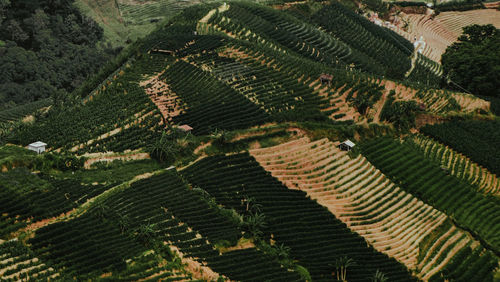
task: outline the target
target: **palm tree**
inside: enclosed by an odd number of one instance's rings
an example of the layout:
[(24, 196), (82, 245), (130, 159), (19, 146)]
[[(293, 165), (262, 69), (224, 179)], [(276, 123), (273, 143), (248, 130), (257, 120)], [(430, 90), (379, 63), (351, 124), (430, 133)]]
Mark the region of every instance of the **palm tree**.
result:
[(381, 272), (381, 271), (377, 269), (377, 270), (371, 279), (371, 281), (376, 282), (387, 282), (388, 280), (388, 279), (385, 275), (385, 274)]
[(290, 260), (290, 254), (291, 248), (287, 246), (286, 247), (283, 243), (281, 244), (276, 244), (272, 247), (274, 247), (274, 251), (280, 262), (284, 267), (289, 268), (293, 267), (293, 262), (291, 258)]
[(274, 245), (274, 247), (276, 251), (276, 253), (279, 259), (282, 260), (288, 259), (290, 254), (291, 248), (287, 246), (286, 247), (283, 243), (278, 245), (279, 244)]
[(246, 204), (246, 212), (259, 213), (261, 212), (262, 205), (256, 202), (256, 200), (254, 197), (250, 197), (246, 196), (242, 199), (242, 204)]
[(256, 214), (251, 214), (246, 218), (245, 227), (246, 225), (248, 231), (252, 236), (253, 237), (257, 239), (263, 235), (262, 229), (267, 227), (267, 225), (265, 222), (265, 217), (264, 215), (259, 213), (254, 213)]
[(335, 265), (336, 269), (335, 273), (336, 273), (337, 280), (344, 281), (346, 281), (347, 268), (356, 264), (354, 260), (345, 256), (337, 259), (336, 258)]

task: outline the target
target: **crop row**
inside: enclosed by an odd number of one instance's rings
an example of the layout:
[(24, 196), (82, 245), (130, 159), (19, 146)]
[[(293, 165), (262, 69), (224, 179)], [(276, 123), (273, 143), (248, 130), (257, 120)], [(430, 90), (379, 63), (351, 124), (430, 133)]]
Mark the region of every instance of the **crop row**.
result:
[[(452, 227), (444, 214), (419, 200), (395, 185), (376, 169), (363, 157), (350, 158), (347, 153), (337, 148), (337, 144), (324, 139), (312, 142), (304, 139), (273, 147), (252, 150), (251, 153), (262, 166), (290, 188), (305, 191), (307, 195), (329, 209), (334, 215), (363, 237), (378, 250), (395, 258), (417, 274), (420, 278), (425, 280), (441, 270), (456, 253), (473, 242), (463, 232), (458, 231), (444, 240), (450, 244), (441, 245), (439, 240), (425, 244), (428, 237), (438, 238), (445, 235)], [(486, 281), (481, 277), (477, 277), (477, 281)], [(454, 268), (447, 267), (447, 271), (454, 271)], [(486, 276), (492, 276), (491, 270)], [(462, 266), (456, 263), (457, 268)], [(448, 249), (449, 245), (454, 247)]]
[(414, 68), (407, 78), (409, 80), (415, 83), (424, 85), (428, 87), (432, 87), (439, 88), (441, 83), (442, 77), (442, 69), (441, 65), (427, 58), (421, 54), (417, 52), (417, 58), (415, 62), (415, 66)]
[(300, 83), (285, 72), (274, 70), (252, 59), (247, 59), (237, 60), (231, 58), (221, 57), (214, 53), (212, 56), (201, 57), (204, 59), (197, 59), (195, 63), (205, 64), (212, 68), (212, 73), (227, 84), (263, 109), (267, 112), (272, 114), (294, 110), (307, 109), (318, 109), (326, 106), (319, 96), (313, 93), (312, 89)]
[[(352, 99), (354, 93), (372, 93), (381, 91), (379, 84), (375, 78), (367, 76), (361, 73), (353, 72), (342, 69), (329, 69), (320, 64), (316, 63), (304, 58), (286, 56), (268, 49), (259, 48), (239, 43), (230, 42), (228, 47), (225, 51), (223, 56), (229, 57), (235, 59), (240, 65), (232, 64), (228, 64), (229, 70), (227, 72), (231, 72), (233, 68), (235, 73), (248, 71), (247, 65), (255, 65), (261, 68), (265, 67), (276, 70), (295, 84), (297, 83), (301, 84), (307, 88), (320, 98), (315, 107), (309, 106), (310, 109), (318, 108), (323, 112), (333, 118), (338, 114), (339, 109), (343, 109), (345, 113), (350, 112), (355, 116), (354, 109), (348, 105)], [(333, 74), (333, 80), (331, 84), (320, 85), (319, 77), (322, 72)], [(226, 68), (221, 70), (223, 76), (226, 72)], [(231, 75), (228, 80), (232, 83), (238, 83), (238, 81), (231, 82)], [(297, 87), (292, 89), (295, 93), (299, 88)], [(243, 69), (241, 64), (245, 64)]]
[(127, 23), (140, 24), (144, 24), (152, 21), (158, 21), (159, 19), (171, 17), (180, 12), (184, 7), (195, 4), (195, 1), (182, 1), (163, 0), (147, 3), (136, 4), (132, 5), (123, 3), (125, 1), (117, 1), (119, 6), (120, 12)]
[(265, 122), (268, 118), (268, 114), (248, 99), (210, 74), (209, 72), (201, 70), (194, 66), (183, 61), (179, 61), (171, 66), (168, 71), (160, 78), (164, 79), (171, 89), (187, 106), (184, 112), (173, 118), (174, 122), (180, 124), (187, 124), (194, 128), (192, 133), (199, 134), (207, 134), (216, 129), (226, 129), (230, 130), (240, 128), (244, 128)]
[(110, 151), (113, 152), (122, 152), (126, 150), (135, 150), (140, 148), (144, 148), (151, 144), (155, 140), (160, 137), (161, 128), (162, 128), (160, 115), (150, 115), (139, 123), (133, 125), (127, 128), (123, 129), (118, 133), (103, 139), (94, 142), (88, 145), (86, 144), (77, 151), (78, 156), (85, 153), (106, 152)]
[(44, 99), (35, 102), (29, 103), (12, 108), (1, 111), (0, 112), (0, 122), (5, 122), (17, 120), (22, 118), (30, 114), (31, 114), (41, 108), (49, 106), (52, 103), (50, 99)]
[[(167, 213), (166, 218), (177, 220), (190, 227), (193, 231), (189, 233), (177, 224), (157, 232), (167, 234), (167, 241), (201, 261), (206, 261), (212, 269), (233, 279), (246, 281), (251, 280), (259, 281), (270, 280), (277, 280), (288, 281), (298, 280), (298, 274), (286, 271), (272, 258), (255, 249), (249, 249), (229, 252), (219, 255), (212, 245), (226, 241), (234, 245), (241, 235), (238, 226), (225, 215), (221, 211), (212, 200), (211, 196), (201, 189), (196, 187), (190, 190), (176, 173), (166, 173), (137, 183), (133, 185), (126, 195), (118, 195), (107, 200), (105, 204), (113, 207), (116, 212), (129, 218), (145, 218), (141, 220), (146, 223), (146, 218), (150, 216), (147, 222), (162, 214)], [(200, 238), (195, 233), (199, 233), (204, 237)], [(177, 225), (181, 228), (176, 234)], [(159, 222), (158, 226), (164, 224)]]
[(36, 231), (35, 237), (27, 241), (32, 245), (32, 249), (43, 259), (51, 263), (57, 269), (64, 269), (65, 275), (72, 276), (77, 275), (85, 277), (86, 276), (98, 275), (104, 272), (123, 269), (126, 267), (126, 259), (139, 255), (146, 250), (144, 246), (135, 241), (132, 237), (127, 236), (122, 233), (118, 225), (103, 221), (98, 215), (92, 214), (85, 215), (68, 221), (51, 224)]
[(159, 71), (166, 66), (165, 55), (156, 55), (141, 56), (131, 65), (126, 65), (122, 71), (112, 77), (98, 93), (90, 97), (82, 103), (67, 104), (62, 107), (53, 107), (33, 124), (23, 124), (12, 137), (12, 142), (25, 145), (38, 140), (45, 141), (50, 149), (62, 148), (67, 150), (79, 144), (85, 143), (109, 132), (137, 121), (139, 115), (155, 114), (158, 110), (145, 93), (143, 88), (138, 85), (139, 80), (145, 75)]
[(500, 204), (497, 199), (479, 194), (474, 188), (443, 171), (439, 166), (427, 159), (419, 152), (407, 144), (401, 144), (393, 140), (381, 138), (372, 140), (362, 144), (361, 148), (365, 157), (386, 175), (390, 176), (392, 180), (398, 184), (404, 189), (428, 204), (443, 212), (456, 221), (458, 225), (478, 235), (483, 244), (494, 251), (500, 251)]
[(7, 241), (0, 244), (0, 273), (1, 281), (21, 281), (35, 279), (39, 281), (57, 278), (59, 275), (54, 269), (37, 258), (34, 253), (20, 242), (16, 240)]
[(20, 128), (16, 135), (17, 141), (24, 145), (37, 140), (41, 140), (48, 144), (49, 148), (57, 148), (62, 147), (69, 148), (75, 145), (92, 139), (114, 129), (116, 125), (125, 124), (133, 118), (135, 113), (146, 110), (153, 110), (154, 106), (139, 86), (124, 82), (125, 86), (121, 87), (113, 84), (107, 88), (104, 92), (97, 95), (90, 101), (83, 105), (79, 105), (57, 109), (49, 112), (48, 116), (31, 125), (26, 125)]
[(363, 70), (378, 74), (384, 74), (384, 67), (377, 62), (377, 61), (356, 49), (350, 47), (333, 36), (316, 28), (310, 24), (302, 22), (290, 15), (288, 15), (273, 9), (248, 3), (232, 3), (228, 11), (216, 15), (210, 20), (210, 24), (218, 28), (235, 35), (239, 38), (254, 42), (259, 42), (270, 47), (277, 46), (281, 49), (287, 49), (313, 60), (321, 62), (331, 67), (345, 66), (353, 63), (358, 67)]
[[(324, 7), (314, 15), (313, 21), (353, 48), (357, 48), (362, 54), (375, 60), (384, 70), (383, 74), (393, 78), (401, 77), (410, 68), (411, 64), (409, 57), (413, 50), (412, 44), (402, 37), (388, 29), (377, 26), (373, 24), (366, 19), (348, 9), (339, 3), (334, 2)], [(362, 64), (361, 68), (369, 68)], [(349, 28), (344, 27), (349, 26)]]
[(227, 208), (232, 208), (243, 214), (245, 207), (241, 202), (248, 198), (254, 198), (258, 204), (262, 205), (262, 212), (265, 217), (267, 225), (262, 231), (275, 240), (277, 244), (283, 244), (291, 248), (290, 256), (299, 264), (307, 268), (314, 279), (331, 279), (332, 273), (336, 270), (334, 264), (336, 259), (346, 256), (354, 260), (357, 264), (349, 268), (347, 275), (349, 281), (367, 280), (378, 269), (387, 275), (393, 281), (412, 281), (411, 277), (404, 266), (371, 248), (360, 236), (352, 232), (326, 209), (310, 199), (305, 197), (305, 192), (289, 190), (277, 180), (269, 175), (249, 154), (235, 154), (237, 155), (208, 157), (190, 166), (182, 172), (185, 178), (192, 183), (209, 192), (218, 202)]
[(112, 272), (110, 279), (159, 279), (163, 277), (171, 279), (179, 279), (172, 255), (171, 247), (176, 247), (185, 255), (200, 263), (206, 262), (213, 270), (235, 280), (254, 280), (299, 281), (298, 273), (288, 271), (279, 264), (276, 259), (254, 248), (220, 254), (211, 243), (236, 242), (242, 234), (237, 225), (215, 205), (211, 201), (210, 196), (198, 188), (190, 189), (174, 171), (165, 173), (134, 183), (129, 187), (111, 194), (105, 198), (96, 200), (85, 214), (65, 222), (59, 222), (37, 230), (35, 237), (29, 240), (38, 256), (50, 262), (58, 269), (63, 269), (65, 277), (79, 276), (91, 278), (104, 272)]
[(36, 175), (32, 175), (27, 171), (19, 169), (8, 173), (16, 174), (16, 177), (24, 177), (24, 181), (20, 183), (7, 183), (0, 191), (0, 211), (2, 215), (0, 223), (0, 234), (3, 236), (18, 229), (24, 225), (26, 220), (35, 221), (59, 215), (72, 209), (89, 199), (105, 191), (109, 187), (102, 185), (85, 186), (74, 180), (62, 180), (47, 178), (46, 180)]
[(475, 162), (483, 166), (496, 175), (500, 175), (500, 150), (497, 149), (500, 142), (500, 121), (457, 121), (459, 120), (433, 125), (428, 125), (422, 128), (421, 132), (465, 155)]
[(475, 186), (483, 193), (488, 194), (500, 194), (500, 179), (495, 175), (491, 173), (486, 169), (475, 163), (467, 157), (436, 141), (423, 135), (419, 134), (414, 136), (409, 142), (413, 143), (419, 149), (423, 152), (426, 157), (438, 163), (449, 171), (450, 174)]

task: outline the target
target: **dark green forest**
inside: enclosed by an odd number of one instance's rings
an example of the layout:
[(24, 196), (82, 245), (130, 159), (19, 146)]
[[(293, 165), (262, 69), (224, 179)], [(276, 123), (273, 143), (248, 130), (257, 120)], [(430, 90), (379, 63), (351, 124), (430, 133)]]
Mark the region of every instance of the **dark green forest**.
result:
[(0, 0), (0, 66), (0, 109), (4, 109), (50, 97), (50, 96), (70, 92), (83, 82), (91, 74), (97, 71), (104, 63), (115, 55), (120, 50), (114, 50), (102, 43), (103, 30), (94, 20), (80, 13), (71, 0)]
[(442, 63), (444, 74), (454, 82), (449, 85), (462, 91), (461, 87), (465, 87), (469, 91), (477, 95), (500, 97), (500, 31), (490, 24), (488, 25), (471, 25), (464, 28), (463, 35), (458, 38), (458, 41), (449, 46), (446, 51), (442, 56)]

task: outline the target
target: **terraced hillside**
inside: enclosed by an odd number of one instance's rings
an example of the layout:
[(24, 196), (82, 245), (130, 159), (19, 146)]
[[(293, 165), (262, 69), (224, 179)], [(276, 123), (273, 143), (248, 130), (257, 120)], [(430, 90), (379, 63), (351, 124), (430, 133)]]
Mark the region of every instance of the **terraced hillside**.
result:
[[(314, 17), (305, 18), (253, 2), (212, 2), (196, 5), (190, 2), (119, 0), (125, 18), (138, 26), (156, 20), (155, 10), (138, 10), (139, 4), (158, 8), (174, 18), (134, 44), (90, 82), (73, 96), (60, 99), (23, 122), (12, 122), (27, 112), (21, 109), (3, 117), (0, 134), (0, 280), (230, 281), (493, 281), (499, 274), (500, 229), (499, 184), (495, 169), (498, 120), (490, 110), (490, 103), (475, 96), (432, 87), (440, 77), (440, 65), (413, 51), (411, 43), (390, 31), (374, 25), (338, 3), (315, 3)], [(37, 140), (49, 144), (42, 155), (21, 148)], [(340, 151), (338, 144), (348, 138), (357, 144), (351, 152)], [(171, 4), (188, 6), (177, 14)]]
[[(311, 142), (306, 137), (298, 140), (272, 147), (249, 151), (259, 163), (289, 188), (306, 192), (309, 197), (316, 200), (346, 224), (349, 228), (362, 236), (379, 251), (385, 253), (403, 263), (421, 279), (428, 280), (432, 277), (439, 277), (446, 267), (446, 272), (465, 276), (474, 274), (474, 270), (485, 266), (478, 261), (491, 260), (494, 256), (466, 233), (450, 223), (450, 219), (444, 214), (400, 188), (360, 155), (354, 158), (337, 148), (337, 144), (324, 139)], [(491, 275), (492, 264), (485, 277), (475, 276), (475, 281), (482, 281)], [(471, 273), (461, 273), (457, 270), (465, 266), (470, 267)], [(477, 264), (469, 265), (474, 260)], [(454, 264), (446, 265), (453, 260)]]
[[(260, 42), (266, 42), (265, 44), (273, 48), (278, 48), (282, 50), (289, 49), (302, 55), (317, 60), (334, 67), (353, 64), (359, 68), (377, 74), (401, 75), (411, 66), (409, 56), (413, 48), (409, 42), (401, 38), (395, 40), (396, 34), (391, 35), (386, 31), (371, 24), (365, 19), (334, 3), (321, 10), (316, 16), (318, 24), (326, 30), (319, 30), (310, 24), (301, 22), (293, 17), (269, 8), (253, 4), (236, 2), (231, 4), (227, 10), (215, 13), (206, 23), (208, 30), (219, 30), (231, 35), (236, 38)], [(332, 33), (342, 30), (336, 27), (348, 24), (353, 27), (346, 33), (338, 34)], [(394, 69), (388, 70), (388, 66), (393, 66)], [(327, 19), (336, 18), (333, 22)]]
[(423, 135), (417, 135), (409, 142), (414, 142), (427, 157), (436, 161), (443, 167), (445, 167), (450, 173), (458, 178), (460, 178), (475, 186), (483, 193), (488, 194), (499, 195), (500, 184), (498, 176), (490, 172), (482, 166), (474, 162), (466, 156), (456, 151), (451, 148)]
[[(377, 120), (388, 93), (395, 89), (397, 99), (414, 101), (425, 106), (426, 111), (437, 114), (453, 111), (471, 112), (481, 108), (487, 110), (490, 104), (471, 95), (440, 90), (408, 88), (366, 73), (338, 68), (343, 64), (336, 61), (340, 53), (319, 51), (322, 45), (335, 44), (350, 49), (348, 45), (309, 23), (304, 23), (301, 37), (289, 30), (287, 39), (277, 39), (277, 34), (261, 33), (278, 28), (300, 23), (298, 19), (262, 6), (247, 3), (223, 4), (214, 3), (187, 9), (169, 25), (155, 32), (140, 44), (141, 53), (135, 55), (104, 83), (83, 104), (52, 111), (36, 123), (21, 125), (12, 141), (25, 145), (35, 140), (45, 140), (52, 150), (69, 150), (80, 154), (97, 152), (133, 150), (147, 147), (148, 142), (160, 136), (161, 127), (188, 124), (196, 135), (210, 133), (217, 129), (233, 130), (275, 121), (313, 120), (322, 121), (330, 119), (360, 122)], [(345, 17), (358, 22), (357, 26), (366, 30), (364, 34), (375, 40), (388, 40), (381, 30), (368, 28), (369, 23), (344, 11)], [(322, 84), (319, 79), (321, 73), (331, 73), (335, 78), (332, 84)], [(218, 24), (231, 22), (223, 34), (199, 35), (224, 28)], [(242, 31), (243, 26), (257, 23), (261, 16), (260, 27)], [(368, 56), (359, 53), (360, 57), (378, 57), (379, 51)], [(228, 33), (240, 34), (238, 40), (227, 36)], [(346, 35), (344, 40), (352, 45), (356, 43)], [(395, 54), (403, 52), (394, 46)], [(309, 33), (317, 39), (305, 38)], [(241, 20), (238, 28), (234, 23)]]
[(253, 158), (247, 154), (238, 154), (230, 156), (216, 156), (203, 159), (181, 172), (190, 182), (206, 191), (225, 207), (234, 209), (238, 212), (243, 213), (245, 209), (244, 198), (254, 198), (256, 204), (262, 205), (261, 211), (267, 221), (267, 227), (263, 228), (264, 236), (269, 237), (278, 244), (283, 244), (290, 248), (290, 255), (299, 264), (307, 268), (314, 280), (320, 280), (327, 279), (336, 268), (331, 263), (343, 256), (348, 256), (356, 262), (348, 272), (347, 276), (350, 281), (365, 280), (375, 273), (377, 269), (383, 272), (393, 281), (409, 281), (413, 280), (402, 265), (373, 249), (358, 235), (349, 230), (346, 225), (337, 219), (325, 209), (310, 199), (305, 198), (304, 192), (289, 190), (278, 181), (266, 173)]
[(201, 3), (201, 1), (190, 0), (186, 1), (160, 0), (145, 1), (123, 0), (75, 0), (75, 6), (85, 14), (93, 19), (103, 28), (104, 34), (104, 41), (118, 47), (122, 47), (148, 34), (154, 30), (158, 23), (172, 18), (181, 12), (184, 8)]
[(431, 15), (411, 14), (405, 16), (404, 18), (409, 24), (407, 30), (397, 29), (396, 31), (407, 39), (413, 41), (414, 36), (418, 40), (422, 35), (426, 45), (422, 54), (437, 62), (440, 62), (441, 56), (445, 51), (447, 47), (457, 40), (462, 33), (463, 27), (473, 24), (493, 24), (495, 27), (500, 28), (500, 12), (494, 9), (483, 9), (460, 12), (443, 12), (433, 18)]
[(400, 144), (392, 140), (376, 139), (365, 144), (362, 149), (366, 157), (380, 169), (399, 183), (407, 191), (450, 216), (456, 221), (458, 225), (476, 234), (488, 248), (496, 252), (499, 250), (498, 221), (499, 204), (498, 199), (477, 193), (472, 187), (452, 176), (448, 176), (439, 166), (426, 160), (420, 154), (404, 144)]
[(498, 146), (500, 139), (497, 129), (500, 122), (496, 120), (488, 121), (473, 120), (465, 121), (456, 120), (444, 123), (432, 125), (428, 125), (421, 129), (423, 133), (434, 138), (439, 141), (450, 146), (460, 152), (467, 155), (476, 162), (482, 165), (495, 174), (500, 174), (500, 156), (498, 150)]

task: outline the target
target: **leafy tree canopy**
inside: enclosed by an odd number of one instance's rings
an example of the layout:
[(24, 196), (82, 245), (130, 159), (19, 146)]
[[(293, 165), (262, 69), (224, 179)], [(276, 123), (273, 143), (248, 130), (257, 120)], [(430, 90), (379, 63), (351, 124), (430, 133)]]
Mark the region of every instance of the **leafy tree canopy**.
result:
[(500, 69), (500, 31), (490, 24), (488, 25), (473, 25), (465, 27), (463, 35), (460, 36), (457, 42), (448, 47), (442, 58), (442, 63), (444, 72), (452, 82), (451, 86), (461, 90), (461, 86), (472, 92), (473, 94), (500, 97), (500, 81), (499, 77)]
[(73, 0), (15, 0), (0, 0), (0, 66), (0, 104), (4, 108), (39, 100), (50, 96), (59, 91), (69, 92), (79, 85), (113, 55), (115, 51), (97, 44), (103, 38), (103, 30), (92, 19), (82, 15), (76, 7), (72, 5)]

